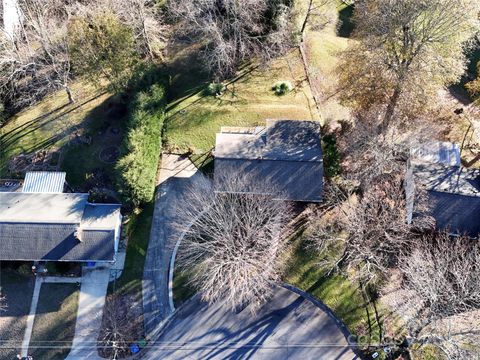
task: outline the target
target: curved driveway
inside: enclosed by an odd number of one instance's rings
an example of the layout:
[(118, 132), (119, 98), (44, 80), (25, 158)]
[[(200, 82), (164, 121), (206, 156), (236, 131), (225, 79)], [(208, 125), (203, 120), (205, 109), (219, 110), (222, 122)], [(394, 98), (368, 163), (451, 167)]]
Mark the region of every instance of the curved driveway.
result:
[(179, 309), (150, 350), (149, 355), (151, 359), (259, 359), (296, 359), (305, 360), (309, 359), (342, 360), (358, 359), (346, 339), (344, 331), (330, 314), (324, 311), (305, 298), (289, 290), (280, 287), (275, 289), (275, 296), (253, 316), (247, 308), (235, 313), (229, 310), (221, 303), (209, 306), (196, 296)]
[(167, 319), (173, 311), (169, 302), (169, 292), (168, 288), (170, 259), (175, 245), (181, 234), (178, 224), (179, 220), (178, 208), (187, 188), (203, 176), (187, 157), (173, 154), (164, 153), (162, 156), (155, 197), (155, 205), (149, 244), (145, 260), (143, 282), (142, 280), (143, 294), (144, 321), (147, 337), (152, 337), (161, 328), (163, 321)]

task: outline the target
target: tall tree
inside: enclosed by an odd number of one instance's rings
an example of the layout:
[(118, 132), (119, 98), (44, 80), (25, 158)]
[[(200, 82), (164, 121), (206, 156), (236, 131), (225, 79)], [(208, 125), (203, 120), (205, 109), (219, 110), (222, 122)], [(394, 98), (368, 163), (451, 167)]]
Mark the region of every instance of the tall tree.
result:
[(69, 44), (72, 60), (76, 74), (84, 77), (88, 80), (97, 85), (101, 84), (102, 77), (109, 82), (109, 87), (115, 92), (122, 92), (127, 86), (134, 68), (138, 60), (138, 56), (135, 50), (135, 41), (132, 29), (121, 22), (118, 16), (108, 9), (95, 9), (97, 10), (75, 18), (69, 23)]
[(0, 35), (0, 94), (5, 105), (10, 110), (31, 104), (50, 92), (62, 88), (66, 90), (71, 103), (73, 99), (69, 85), (71, 79), (69, 50), (67, 40), (67, 23), (69, 15), (66, 7), (62, 1), (58, 0), (43, 1), (39, 0), (21, 0), (20, 5), (23, 20), (14, 43), (7, 38)]
[[(446, 231), (438, 234), (434, 233), (417, 240), (415, 246), (409, 254), (403, 255), (400, 261), (400, 268), (404, 275), (405, 280), (401, 286), (410, 294), (416, 294), (406, 299), (407, 304), (411, 304), (412, 308), (417, 308), (419, 312), (415, 319), (407, 325), (413, 341), (419, 345), (433, 344), (442, 349), (448, 359), (473, 359), (478, 355), (480, 335), (479, 331), (480, 301), (480, 244), (478, 240), (462, 236), (452, 238)], [(458, 321), (461, 314), (467, 315), (466, 320)], [(453, 324), (447, 326), (449, 322)]]
[(185, 23), (184, 29), (187, 34), (194, 37), (196, 41), (205, 43), (206, 47), (203, 52), (203, 57), (207, 66), (217, 78), (222, 79), (233, 74), (240, 64), (257, 56), (269, 58), (280, 53), (288, 46), (290, 38), (289, 24), (290, 8), (291, 1), (245, 0), (225, 0), (213, 1), (191, 0), (169, 1), (169, 8), (171, 15)]
[(466, 64), (465, 49), (480, 27), (478, 16), (480, 8), (479, 2), (475, 0), (365, 0), (356, 2), (354, 18), (356, 25), (354, 36), (357, 40), (345, 53), (340, 67), (341, 79), (344, 85), (343, 98), (362, 110), (373, 105), (386, 105), (380, 130), (385, 132), (397, 110), (416, 109), (416, 105), (424, 105), (436, 95), (436, 91), (439, 87), (456, 82), (465, 71)]
[(233, 177), (228, 175), (222, 180), (224, 188), (230, 193), (215, 193), (207, 180), (197, 182), (196, 186), (192, 187), (181, 208), (184, 212), (185, 236), (178, 254), (178, 264), (191, 273), (191, 283), (200, 290), (204, 299), (210, 302), (224, 300), (233, 309), (249, 304), (253, 310), (271, 295), (272, 283), (279, 280), (279, 270), (281, 266), (281, 256), (286, 244), (282, 233), (289, 218), (289, 206), (286, 202), (273, 200), (273, 196), (260, 194), (272, 192), (263, 185), (254, 185), (256, 194), (244, 194), (245, 182), (251, 184), (247, 176)]

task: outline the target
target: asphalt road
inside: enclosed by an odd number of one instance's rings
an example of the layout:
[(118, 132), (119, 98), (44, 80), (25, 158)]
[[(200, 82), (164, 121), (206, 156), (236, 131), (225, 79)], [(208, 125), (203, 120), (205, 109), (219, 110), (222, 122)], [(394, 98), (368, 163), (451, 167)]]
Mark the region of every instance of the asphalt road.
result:
[(165, 329), (161, 337), (153, 344), (148, 354), (148, 359), (273, 359), (293, 359), (306, 360), (311, 359), (344, 360), (359, 359), (348, 345), (345, 332), (331, 315), (301, 296), (284, 288), (277, 288), (273, 298), (253, 315), (248, 307), (236, 313), (229, 310), (221, 303), (210, 306), (202, 302), (196, 297), (188, 302), (179, 310)]

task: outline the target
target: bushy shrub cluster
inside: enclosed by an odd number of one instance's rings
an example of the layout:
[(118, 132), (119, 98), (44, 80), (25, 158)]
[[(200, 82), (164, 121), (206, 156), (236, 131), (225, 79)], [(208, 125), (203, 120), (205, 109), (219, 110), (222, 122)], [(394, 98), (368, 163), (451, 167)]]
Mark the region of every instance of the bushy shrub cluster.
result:
[(125, 155), (120, 158), (117, 164), (116, 168), (118, 172), (119, 186), (119, 191), (122, 195), (126, 203), (137, 206), (152, 200), (155, 189), (155, 183), (158, 161), (161, 150), (161, 130), (163, 125), (165, 104), (165, 86), (160, 83), (155, 83), (145, 90), (137, 92), (133, 100), (130, 105), (127, 136), (126, 136), (123, 150)]
[(216, 82), (212, 82), (207, 86), (206, 93), (211, 96), (220, 96), (225, 91), (226, 87), (221, 83)]
[(273, 92), (274, 90), (275, 95), (279, 96), (284, 95), (289, 92), (293, 89), (293, 85), (288, 81), (277, 81), (272, 87)]

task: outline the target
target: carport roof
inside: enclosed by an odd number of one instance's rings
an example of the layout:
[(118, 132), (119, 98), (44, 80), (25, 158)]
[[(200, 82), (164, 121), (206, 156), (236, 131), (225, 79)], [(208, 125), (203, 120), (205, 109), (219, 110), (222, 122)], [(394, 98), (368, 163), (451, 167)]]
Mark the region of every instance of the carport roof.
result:
[(36, 193), (2, 192), (0, 195), (0, 222), (16, 222), (39, 223), (80, 223), (88, 198), (88, 194), (70, 193), (51, 194), (43, 193)]

